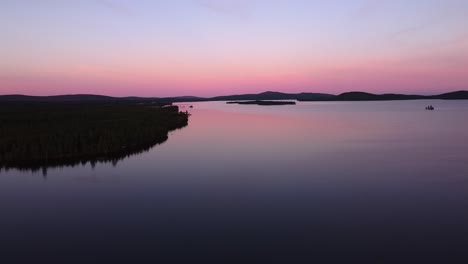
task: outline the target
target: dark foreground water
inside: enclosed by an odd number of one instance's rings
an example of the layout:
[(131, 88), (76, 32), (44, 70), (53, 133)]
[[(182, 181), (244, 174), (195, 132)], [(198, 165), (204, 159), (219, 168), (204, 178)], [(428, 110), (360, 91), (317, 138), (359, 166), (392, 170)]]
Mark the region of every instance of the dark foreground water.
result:
[[(167, 142), (139, 155), (132, 156), (114, 165), (110, 163), (48, 169), (47, 173), (13, 170), (0, 172), (0, 263), (274, 263), (441, 263), (468, 263), (468, 101), (405, 101), (401, 102), (373, 102), (301, 103), (295, 106), (267, 106), (227, 105), (222, 102), (195, 103), (193, 109), (183, 104), (182, 109), (192, 112), (188, 127), (171, 133)], [(423, 110), (429, 103), (436, 107), (435, 111)]]

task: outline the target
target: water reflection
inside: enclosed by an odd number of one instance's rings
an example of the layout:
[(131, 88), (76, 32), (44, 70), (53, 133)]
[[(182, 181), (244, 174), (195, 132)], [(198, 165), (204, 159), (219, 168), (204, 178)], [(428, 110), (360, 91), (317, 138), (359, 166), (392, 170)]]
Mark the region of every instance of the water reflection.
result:
[[(194, 109), (180, 108), (191, 112), (190, 125), (170, 135), (170, 140), (142, 154), (128, 157), (114, 166), (108, 163), (97, 164), (93, 170), (90, 166), (48, 170), (47, 185), (35, 174), (22, 174), (15, 170), (3, 171), (0, 178), (0, 234), (0, 248), (11, 255), (17, 256), (72, 258), (84, 263), (91, 258), (104, 262), (149, 263), (204, 263), (200, 257), (216, 259), (215, 263), (226, 263), (236, 257), (236, 263), (400, 263), (407, 259), (414, 263), (455, 263), (451, 258), (467, 260), (468, 230), (468, 124), (465, 120), (468, 112), (468, 101), (300, 103), (295, 106), (272, 107), (227, 105), (222, 102), (193, 103)], [(435, 105), (436, 111), (425, 111), (427, 104)]]
[[(97, 164), (110, 164), (115, 168), (119, 162), (132, 156), (139, 155), (149, 151), (154, 147), (165, 143), (169, 138), (167, 134), (164, 138), (161, 138), (157, 141), (147, 145), (136, 145), (131, 148), (127, 148), (123, 151), (118, 153), (112, 153), (99, 157), (93, 157), (75, 158), (63, 159), (45, 162), (28, 162), (15, 165), (5, 164), (0, 164), (0, 174), (3, 170), (6, 174), (10, 170), (16, 170), (22, 172), (30, 172), (34, 173), (41, 172), (43, 177), (46, 178), (49, 169), (66, 168), (73, 168), (76, 166), (84, 166), (88, 164), (94, 169)], [(188, 125), (183, 125), (179, 128), (174, 129), (176, 130), (181, 129)]]

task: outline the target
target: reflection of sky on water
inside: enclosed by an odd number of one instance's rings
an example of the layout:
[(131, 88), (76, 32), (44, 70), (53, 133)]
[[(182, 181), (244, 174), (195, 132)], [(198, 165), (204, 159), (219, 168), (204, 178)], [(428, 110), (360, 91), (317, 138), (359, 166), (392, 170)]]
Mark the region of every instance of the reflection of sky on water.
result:
[[(308, 256), (313, 248), (323, 253), (333, 249), (346, 255), (374, 252), (379, 256), (420, 255), (440, 257), (463, 255), (468, 244), (466, 237), (468, 217), (468, 126), (465, 121), (468, 105), (463, 101), (407, 101), (398, 102), (322, 103), (300, 103), (296, 106), (256, 106), (226, 105), (222, 102), (193, 103), (188, 127), (170, 133), (169, 140), (145, 153), (121, 161), (114, 168), (110, 163), (49, 170), (46, 181), (38, 173), (11, 171), (0, 173), (1, 240), (14, 250), (30, 250), (45, 254), (58, 245), (69, 246), (68, 251), (104, 256), (124, 251), (143, 257), (152, 253), (185, 252), (188, 256), (212, 252), (206, 248), (216, 249), (218, 253), (273, 255), (297, 258)], [(435, 105), (437, 111), (424, 111), (427, 104)], [(92, 247), (100, 247), (102, 251), (94, 252)], [(192, 246), (181, 249), (187, 243)]]

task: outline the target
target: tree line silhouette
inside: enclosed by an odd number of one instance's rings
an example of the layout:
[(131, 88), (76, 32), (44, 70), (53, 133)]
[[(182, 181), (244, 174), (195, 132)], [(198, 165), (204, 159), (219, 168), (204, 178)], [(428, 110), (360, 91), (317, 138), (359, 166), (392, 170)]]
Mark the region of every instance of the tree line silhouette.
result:
[(131, 154), (146, 150), (155, 145), (167, 140), (169, 131), (183, 127), (188, 124), (188, 112), (180, 112), (177, 106), (170, 105), (166, 106), (158, 105), (131, 103), (18, 103), (0, 104), (0, 168), (39, 168), (50, 165), (81, 163), (88, 161), (94, 162), (100, 160), (116, 160)]

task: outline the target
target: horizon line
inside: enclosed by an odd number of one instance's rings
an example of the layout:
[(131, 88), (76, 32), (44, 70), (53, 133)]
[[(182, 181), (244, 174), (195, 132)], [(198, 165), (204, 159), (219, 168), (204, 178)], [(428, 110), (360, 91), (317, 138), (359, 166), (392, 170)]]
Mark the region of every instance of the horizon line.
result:
[(429, 94), (425, 95), (421, 94), (394, 93), (375, 93), (363, 91), (355, 90), (350, 91), (337, 94), (320, 92), (302, 92), (292, 93), (276, 91), (272, 91), (268, 90), (263, 92), (255, 93), (230, 94), (211, 96), (182, 95), (180, 96), (166, 96), (162, 97), (152, 96), (139, 96), (135, 95), (121, 96), (115, 96), (103, 94), (78, 93), (62, 94), (41, 95), (19, 94), (0, 94), (0, 96), (16, 96), (39, 97), (46, 97), (69, 96), (98, 96), (116, 98), (127, 98), (131, 97), (142, 98), (150, 98), (161, 99), (170, 98), (193, 97), (203, 99), (209, 99), (218, 97), (229, 96), (252, 95), (257, 95), (267, 93), (276, 93), (296, 95), (301, 94), (318, 94), (338, 96), (343, 94), (354, 93), (363, 93), (375, 95), (387, 95), (394, 94), (392, 95), (421, 96), (434, 96), (458, 92), (468, 92), (468, 88), (467, 90), (462, 89), (442, 93), (434, 94)]

